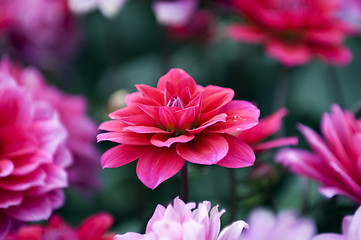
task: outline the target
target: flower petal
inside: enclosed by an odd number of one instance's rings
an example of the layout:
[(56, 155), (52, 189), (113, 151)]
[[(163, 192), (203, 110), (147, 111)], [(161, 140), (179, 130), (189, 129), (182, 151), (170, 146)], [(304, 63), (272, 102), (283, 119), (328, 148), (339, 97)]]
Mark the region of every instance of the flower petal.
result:
[(181, 135), (176, 137), (172, 137), (170, 134), (166, 134), (158, 133), (159, 134), (154, 134), (152, 138), (151, 137), (151, 142), (154, 146), (161, 147), (170, 147), (173, 143), (177, 143), (177, 142), (181, 143), (185, 143), (191, 141), (193, 138), (194, 140), (194, 135)]
[(198, 164), (209, 165), (215, 164), (226, 156), (229, 149), (228, 143), (224, 137), (219, 134), (207, 133), (201, 133), (195, 137), (192, 141), (187, 143), (177, 144), (176, 149), (179, 155), (183, 158), (190, 162)]
[(77, 229), (77, 231), (79, 238), (80, 239), (95, 240), (102, 239), (102, 237), (111, 226), (112, 226), (113, 222), (113, 217), (110, 215), (106, 213), (100, 213), (93, 215), (85, 220)]
[(226, 122), (219, 122), (207, 128), (207, 130), (212, 132), (219, 133), (227, 133), (231, 132), (242, 131), (253, 127), (258, 124), (258, 120), (260, 113), (259, 109), (251, 103), (246, 101), (237, 100), (233, 100), (224, 106), (220, 111), (227, 114)]
[(177, 87), (184, 89), (188, 88), (192, 94), (195, 90), (197, 85), (193, 78), (187, 73), (184, 70), (176, 68), (175, 68), (168, 70), (168, 73), (161, 77), (158, 82), (157, 87), (159, 89), (165, 91), (166, 89), (166, 82), (171, 82)]
[(266, 38), (267, 37), (264, 32), (260, 31), (257, 27), (246, 25), (237, 24), (233, 24), (228, 27), (227, 32), (228, 36), (232, 39), (236, 41), (239, 41), (249, 43), (259, 43), (263, 42)]
[(9, 231), (10, 230), (11, 222), (9, 218), (5, 215), (0, 213), (0, 239), (5, 239), (5, 237)]
[(155, 189), (159, 184), (168, 179), (180, 171), (186, 161), (176, 153), (175, 147), (167, 148), (155, 148), (148, 148), (139, 159), (137, 165), (136, 171), (139, 179), (141, 180), (143, 184), (152, 189)]
[(165, 130), (161, 129), (157, 127), (147, 126), (129, 126), (124, 128), (125, 131), (131, 131), (137, 133), (169, 133)]
[(285, 43), (278, 41), (273, 40), (268, 42), (267, 43), (266, 50), (269, 55), (283, 64), (287, 66), (292, 66), (304, 64), (311, 60), (311, 52), (309, 48), (303, 45), (288, 45)]
[(245, 222), (240, 220), (233, 223), (222, 230), (217, 240), (237, 240), (242, 238), (240, 238), (243, 228), (248, 228), (248, 224)]
[(110, 141), (122, 144), (133, 145), (150, 145), (150, 140), (153, 134), (142, 134), (131, 132), (110, 132), (106, 133), (102, 133), (97, 136), (97, 140), (98, 142), (103, 141)]
[(252, 145), (253, 150), (257, 152), (268, 150), (274, 148), (290, 145), (297, 145), (298, 143), (298, 138), (296, 137), (288, 137), (286, 138), (281, 138), (272, 140), (254, 145), (253, 147)]
[(255, 155), (251, 147), (245, 143), (241, 140), (231, 135), (227, 134), (226, 134), (221, 135), (225, 138), (228, 143), (229, 147), (228, 153), (227, 154), (223, 159), (218, 162), (217, 161), (217, 165), (229, 168), (236, 168), (247, 167), (253, 165), (255, 160)]
[(9, 176), (13, 171), (14, 170), (14, 166), (13, 162), (7, 159), (2, 159), (4, 160), (0, 160), (0, 178)]
[(139, 158), (142, 154), (145, 147), (144, 146), (124, 145), (123, 144), (114, 147), (106, 151), (101, 157), (100, 161), (103, 168), (113, 168), (122, 166), (135, 160)]

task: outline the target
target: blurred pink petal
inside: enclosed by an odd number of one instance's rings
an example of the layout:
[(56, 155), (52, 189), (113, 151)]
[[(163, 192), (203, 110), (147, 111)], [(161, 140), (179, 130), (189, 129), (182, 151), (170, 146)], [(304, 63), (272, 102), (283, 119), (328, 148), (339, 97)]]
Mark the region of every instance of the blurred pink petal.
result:
[(331, 105), (331, 113), (324, 113), (321, 123), (321, 129), (322, 135), (320, 136), (310, 128), (300, 125), (299, 128), (305, 137), (312, 150), (312, 151), (293, 149), (289, 149), (281, 150), (276, 156), (276, 161), (280, 162), (289, 167), (291, 171), (320, 182), (323, 186), (320, 188), (320, 192), (326, 196), (331, 197), (337, 194), (346, 195), (351, 198), (360, 203), (361, 201), (361, 183), (358, 172), (360, 165), (360, 155), (358, 137), (360, 133), (361, 129), (360, 121), (355, 118), (349, 111), (342, 111), (340, 107), (336, 105)]
[(295, 145), (298, 143), (298, 139), (295, 137), (281, 138), (267, 141), (263, 142), (269, 136), (276, 133), (281, 127), (282, 119), (287, 113), (287, 109), (283, 108), (270, 115), (264, 118), (260, 119), (259, 124), (254, 127), (244, 131), (237, 133), (237, 137), (241, 139), (252, 147), (254, 151), (258, 152), (267, 150), (273, 148), (289, 145)]
[(102, 167), (117, 167), (138, 159), (137, 174), (140, 180), (148, 187), (154, 188), (164, 181), (177, 173), (186, 161), (194, 163), (208, 165), (217, 164), (222, 166), (236, 168), (250, 166), (254, 161), (254, 153), (245, 143), (233, 138), (232, 134), (251, 128), (258, 124), (259, 109), (249, 102), (232, 100), (234, 94), (233, 90), (216, 86), (208, 86), (204, 87), (197, 85), (193, 78), (182, 69), (171, 69), (168, 73), (160, 78), (156, 88), (144, 85), (137, 85), (138, 92), (131, 94), (127, 99), (127, 107), (115, 111), (109, 115), (113, 120), (101, 124), (99, 128), (111, 132), (98, 134), (98, 141), (108, 140), (119, 143), (119, 146), (105, 152), (101, 158)]
[(5, 240), (24, 240), (26, 239), (30, 240), (57, 239), (95, 240), (112, 240), (115, 234), (107, 233), (113, 223), (113, 217), (106, 213), (98, 213), (91, 216), (86, 219), (76, 228), (69, 226), (60, 216), (56, 215), (52, 216), (48, 221), (47, 225), (30, 225), (21, 227), (17, 232), (11, 233), (6, 236)]

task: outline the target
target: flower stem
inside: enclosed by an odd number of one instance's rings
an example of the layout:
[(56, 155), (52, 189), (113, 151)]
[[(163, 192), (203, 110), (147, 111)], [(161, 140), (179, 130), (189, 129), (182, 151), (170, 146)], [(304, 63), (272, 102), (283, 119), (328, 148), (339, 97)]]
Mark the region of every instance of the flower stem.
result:
[(286, 106), (287, 99), (288, 95), (289, 86), (290, 72), (291, 69), (289, 67), (281, 66), (280, 69), (279, 76), (276, 81), (275, 86), (274, 98), (273, 107), (273, 111), (277, 111), (277, 110)]
[(189, 193), (188, 184), (188, 169), (187, 162), (185, 162), (185, 163), (181, 170), (181, 199), (185, 202), (189, 201), (188, 200), (188, 191)]
[(230, 183), (230, 222), (232, 222), (235, 220), (236, 204), (237, 200), (236, 191), (236, 182), (235, 169), (229, 169)]
[(329, 65), (326, 69), (326, 70), (328, 73), (329, 79), (327, 83), (330, 89), (330, 91), (334, 97), (335, 100), (332, 101), (334, 101), (340, 105), (341, 107), (345, 107), (345, 100), (344, 95), (342, 90), (342, 86), (338, 74), (336, 67)]

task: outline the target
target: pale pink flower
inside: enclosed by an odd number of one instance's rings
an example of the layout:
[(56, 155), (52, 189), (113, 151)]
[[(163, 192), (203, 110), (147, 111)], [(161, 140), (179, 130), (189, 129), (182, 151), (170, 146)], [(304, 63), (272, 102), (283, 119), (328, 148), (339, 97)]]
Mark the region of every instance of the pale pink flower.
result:
[(178, 27), (186, 25), (193, 16), (197, 9), (198, 5), (198, 0), (154, 0), (153, 5), (153, 11), (156, 17), (156, 20), (162, 25)]
[(100, 170), (99, 159), (99, 154), (95, 146), (95, 141), (97, 130), (96, 124), (87, 116), (87, 102), (83, 97), (64, 93), (55, 87), (48, 85), (39, 71), (31, 67), (23, 68), (11, 63), (8, 59), (4, 58), (0, 63), (0, 69), (8, 72), (12, 74), (19, 85), (24, 86), (32, 95), (34, 99), (45, 101), (56, 110), (60, 120), (68, 132), (68, 136), (66, 140), (66, 146), (70, 151), (74, 162), (67, 169), (69, 180), (71, 186), (77, 186), (81, 190), (93, 190), (98, 187), (100, 182), (98, 172)]
[(252, 128), (238, 133), (237, 136), (254, 149), (254, 151), (262, 151), (277, 147), (288, 145), (297, 145), (298, 141), (297, 137), (278, 138), (278, 139), (263, 142), (266, 138), (280, 130), (281, 126), (281, 121), (283, 117), (287, 114), (287, 109), (284, 108), (279, 110), (271, 115), (267, 117), (260, 119), (259, 124)]
[(342, 227), (342, 234), (328, 233), (320, 234), (311, 239), (314, 240), (360, 240), (361, 238), (361, 227), (360, 229), (361, 223), (361, 208), (360, 206), (353, 216), (346, 216), (343, 218)]
[(331, 108), (331, 113), (325, 113), (322, 118), (321, 123), (321, 136), (307, 126), (299, 125), (299, 129), (305, 137), (312, 150), (310, 151), (299, 149), (285, 149), (280, 151), (276, 156), (276, 161), (290, 167), (290, 170), (295, 173), (317, 181), (324, 185), (320, 188), (320, 192), (327, 197), (331, 197), (337, 194), (341, 194), (350, 197), (361, 204), (361, 180), (360, 176), (361, 168), (361, 121), (355, 118), (351, 112), (341, 110), (339, 106), (334, 104)]
[(247, 221), (249, 228), (244, 230), (242, 234), (242, 240), (305, 240), (309, 240), (315, 235), (316, 231), (315, 224), (310, 220), (306, 218), (302, 218), (297, 215), (294, 211), (290, 210), (284, 210), (276, 215), (269, 211), (264, 209), (257, 209), (252, 211)]
[(121, 235), (116, 235), (113, 240), (159, 240), (163, 239), (182, 240), (239, 240), (243, 229), (247, 224), (243, 221), (238, 221), (223, 229), (220, 234), (220, 217), (225, 211), (223, 210), (219, 212), (218, 205), (211, 209), (211, 203), (207, 201), (199, 203), (197, 209), (195, 203), (185, 203), (177, 197), (174, 201), (173, 205), (168, 205), (166, 209), (163, 205), (158, 205), (152, 217), (147, 224), (146, 233), (142, 234), (131, 232)]
[(11, 233), (6, 236), (5, 240), (112, 240), (114, 235), (114, 234), (107, 232), (113, 223), (113, 217), (106, 213), (98, 213), (91, 216), (86, 219), (76, 228), (69, 226), (60, 216), (56, 215), (52, 216), (49, 220), (47, 225), (30, 225), (21, 227), (16, 233)]
[(11, 221), (37, 221), (49, 218), (53, 210), (63, 205), (64, 199), (62, 188), (68, 186), (66, 169), (71, 163), (71, 157), (65, 146), (67, 134), (66, 130), (59, 120), (57, 113), (48, 102), (34, 99), (29, 90), (19, 85), (10, 73), (0, 69), (0, 239), (2, 239), (11, 226)]
[(186, 161), (198, 164), (209, 165), (217, 164), (224, 167), (237, 168), (249, 166), (253, 164), (255, 157), (253, 150), (240, 139), (229, 134), (248, 129), (258, 124), (259, 110), (250, 102), (232, 100), (234, 94), (233, 90), (214, 86), (203, 87), (196, 84), (193, 78), (181, 69), (172, 69), (160, 79), (156, 88), (141, 84), (136, 86), (139, 92), (128, 95), (126, 99), (127, 107), (117, 110), (109, 115), (113, 120), (101, 124), (99, 128), (111, 132), (98, 134), (98, 141), (106, 140), (116, 142), (120, 144), (104, 153), (101, 158), (102, 168), (112, 168), (122, 166), (139, 158), (136, 171), (139, 179), (148, 187), (154, 189), (162, 182), (176, 174), (183, 166)]
[(83, 14), (96, 9), (99, 9), (102, 14), (107, 17), (114, 17), (123, 6), (128, 0), (68, 0), (69, 6), (69, 7), (74, 13), (79, 14)]

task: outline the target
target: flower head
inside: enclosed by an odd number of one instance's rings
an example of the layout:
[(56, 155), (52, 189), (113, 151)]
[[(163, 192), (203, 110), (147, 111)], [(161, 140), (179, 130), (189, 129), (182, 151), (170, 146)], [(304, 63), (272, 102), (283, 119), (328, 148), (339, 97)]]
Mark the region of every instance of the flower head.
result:
[(360, 170), (361, 153), (360, 149), (361, 141), (361, 121), (355, 118), (353, 114), (347, 111), (342, 111), (338, 105), (332, 105), (331, 109), (331, 113), (325, 113), (322, 118), (321, 125), (321, 129), (322, 137), (307, 126), (299, 125), (299, 128), (305, 137), (312, 150), (308, 151), (299, 149), (285, 149), (276, 154), (276, 161), (280, 162), (289, 167), (292, 172), (296, 173), (320, 182), (324, 185), (320, 188), (320, 192), (327, 197), (331, 197), (337, 194), (347, 195), (359, 203), (361, 203), (361, 187)]
[(4, 50), (8, 53), (17, 55), (28, 62), (50, 68), (61, 60), (68, 59), (71, 54), (75, 52), (78, 41), (78, 34), (75, 19), (70, 12), (67, 5), (67, 0), (2, 0), (0, 4), (0, 32), (1, 30), (1, 16), (5, 16), (5, 22), (4, 35), (5, 41)]
[(238, 133), (237, 136), (254, 149), (254, 151), (262, 151), (277, 147), (288, 145), (294, 145), (298, 143), (298, 139), (296, 137), (282, 138), (277, 139), (265, 142), (261, 142), (271, 135), (276, 133), (281, 127), (281, 121), (283, 117), (287, 114), (287, 110), (283, 108), (279, 110), (271, 115), (267, 117), (260, 119), (259, 124), (252, 128)]
[(7, 72), (12, 75), (17, 84), (27, 89), (34, 99), (44, 101), (52, 107), (56, 111), (59, 118), (68, 133), (66, 140), (66, 148), (71, 152), (67, 153), (73, 158), (73, 162), (67, 169), (70, 184), (76, 186), (85, 191), (95, 189), (99, 184), (99, 179), (96, 172), (100, 170), (99, 161), (99, 153), (95, 147), (96, 125), (86, 114), (87, 108), (87, 101), (82, 97), (64, 93), (58, 89), (47, 84), (39, 71), (31, 67), (23, 68), (12, 63), (5, 57), (0, 63), (0, 68), (3, 72)]
[(244, 221), (238, 221), (227, 227), (220, 233), (220, 217), (225, 211), (218, 211), (218, 206), (216, 206), (211, 209), (211, 203), (207, 201), (199, 204), (197, 209), (195, 203), (189, 203), (185, 204), (181, 199), (175, 197), (173, 205), (168, 205), (166, 209), (163, 205), (158, 205), (152, 217), (147, 224), (146, 233), (142, 235), (142, 234), (130, 232), (122, 235), (116, 235), (113, 240), (158, 240), (162, 239), (183, 240), (238, 240), (243, 230), (247, 225)]
[(104, 153), (101, 158), (103, 168), (112, 167), (118, 167), (138, 159), (136, 172), (139, 178), (146, 186), (153, 189), (165, 180), (171, 177), (179, 171), (186, 161), (198, 164), (209, 165), (215, 164), (226, 167), (238, 168), (252, 165), (255, 159), (253, 150), (241, 140), (229, 134), (251, 128), (258, 123), (259, 111), (253, 104), (245, 101), (232, 101), (234, 94), (233, 90), (214, 86), (203, 87), (196, 84), (193, 78), (181, 69), (172, 69), (160, 79), (156, 88), (145, 85), (136, 85), (138, 91), (126, 97), (127, 107), (117, 110), (109, 115), (113, 120), (101, 124), (99, 128), (111, 132), (98, 134), (98, 141), (108, 140), (121, 144)]
[(247, 240), (310, 240), (315, 234), (315, 224), (311, 220), (304, 218), (300, 218), (294, 211), (285, 210), (276, 215), (266, 210), (262, 209), (257, 209), (252, 211), (248, 219), (249, 229), (245, 229), (242, 235), (242, 239)]
[(107, 232), (113, 223), (113, 217), (106, 213), (99, 213), (89, 217), (80, 224), (78, 228), (73, 228), (63, 221), (61, 217), (57, 215), (53, 216), (50, 218), (47, 226), (41, 225), (31, 225), (22, 227), (15, 233), (8, 234), (5, 240), (30, 240), (28, 239), (37, 240), (49, 239), (56, 240), (63, 240), (67, 239), (76, 240), (112, 240), (114, 235), (115, 234), (107, 233)]
[(0, 68), (0, 166), (0, 240), (9, 229), (13, 220), (20, 221), (36, 221), (48, 219), (53, 210), (62, 206), (64, 199), (62, 189), (68, 185), (66, 169), (71, 163), (71, 158), (65, 144), (67, 132), (59, 119), (56, 111), (51, 105), (44, 101), (34, 99), (30, 91), (17, 83), (12, 75)]
[(329, 239), (336, 240), (359, 240), (361, 235), (361, 227), (360, 229), (361, 221), (361, 208), (360, 206), (353, 216), (347, 216), (343, 218), (342, 227), (342, 234), (326, 233), (315, 236), (312, 240), (331, 240)]
[(337, 1), (319, 0), (257, 0), (253, 1), (233, 0), (235, 8), (246, 20), (244, 24), (234, 24), (229, 27), (228, 34), (232, 39), (243, 42), (264, 44), (269, 55), (283, 64), (289, 66), (304, 64), (310, 61), (311, 57), (315, 56), (333, 64), (345, 65), (351, 61), (352, 56), (350, 51), (342, 45), (344, 37), (351, 33), (352, 26), (347, 23), (340, 20), (337, 13), (340, 6)]

